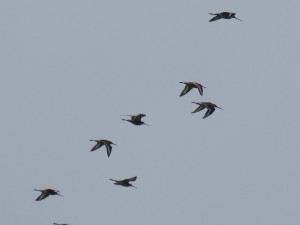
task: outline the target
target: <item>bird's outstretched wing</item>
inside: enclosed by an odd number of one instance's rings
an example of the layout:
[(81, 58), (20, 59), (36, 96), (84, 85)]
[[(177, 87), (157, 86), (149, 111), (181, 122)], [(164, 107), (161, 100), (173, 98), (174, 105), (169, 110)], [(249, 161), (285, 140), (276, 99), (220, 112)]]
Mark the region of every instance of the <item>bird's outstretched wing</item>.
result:
[(36, 201), (39, 201), (44, 199), (48, 197), (50, 195), (42, 192), (36, 199)]
[(215, 21), (221, 19), (222, 18), (219, 14), (215, 14), (209, 13), (212, 15), (216, 15), (210, 20), (208, 21), (210, 22)]
[[(196, 110), (195, 110), (191, 113), (195, 113), (203, 110), (203, 108), (204, 110), (206, 106), (203, 104), (199, 103), (198, 105), (199, 105), (198, 109), (197, 107)], [(196, 104), (198, 103), (192, 102)]]
[(139, 114), (135, 116), (131, 119), (138, 121), (142, 121), (140, 120), (147, 115), (144, 114)]
[[(102, 146), (103, 146), (103, 142), (99, 142), (97, 141), (96, 145), (89, 151), (94, 151), (98, 149)], [(94, 140), (89, 140), (92, 141)]]
[[(193, 87), (191, 85), (187, 84), (185, 84), (185, 86), (180, 95), (180, 97), (183, 96), (189, 92)], [(184, 82), (179, 82), (182, 83)]]
[(105, 142), (104, 144), (107, 150), (107, 156), (109, 157), (111, 153), (112, 149), (111, 145)]
[(215, 108), (209, 108), (206, 112), (203, 118), (203, 119), (211, 115), (215, 110)]
[(125, 182), (136, 181), (137, 177), (138, 176), (134, 176), (134, 177), (122, 180)]
[(136, 115), (120, 115), (123, 116), (127, 116), (134, 117)]
[(118, 182), (119, 181), (112, 179), (108, 179), (114, 182)]
[(203, 86), (201, 84), (194, 82), (193, 81), (193, 85), (196, 86), (199, 91), (199, 92), (202, 97), (203, 93)]

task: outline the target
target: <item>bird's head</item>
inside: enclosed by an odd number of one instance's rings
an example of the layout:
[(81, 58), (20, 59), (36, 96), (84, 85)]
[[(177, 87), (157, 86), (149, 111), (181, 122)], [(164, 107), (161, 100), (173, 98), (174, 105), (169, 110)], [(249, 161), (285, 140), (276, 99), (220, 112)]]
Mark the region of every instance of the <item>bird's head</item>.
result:
[(236, 17), (234, 12), (232, 16), (232, 17), (240, 21), (242, 21), (242, 20)]
[(54, 195), (58, 195), (62, 197), (63, 197), (61, 194), (60, 195), (58, 191), (57, 190), (54, 194)]

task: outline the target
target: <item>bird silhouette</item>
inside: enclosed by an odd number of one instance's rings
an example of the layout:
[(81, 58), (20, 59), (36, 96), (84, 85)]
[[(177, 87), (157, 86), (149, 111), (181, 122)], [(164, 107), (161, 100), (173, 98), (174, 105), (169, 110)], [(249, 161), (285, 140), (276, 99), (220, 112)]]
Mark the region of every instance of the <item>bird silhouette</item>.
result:
[(68, 224), (63, 224), (53, 223), (53, 225), (70, 225)]
[(210, 22), (215, 21), (221, 19), (230, 19), (234, 18), (238, 20), (243, 21), (241, 20), (234, 15), (237, 13), (227, 12), (222, 12), (220, 13), (209, 13), (210, 15), (214, 15), (214, 17), (210, 20), (208, 21)]
[(113, 184), (118, 185), (120, 185), (126, 187), (127, 187), (131, 186), (137, 188), (134, 186), (130, 183), (128, 183), (132, 181), (136, 181), (137, 177), (137, 176), (134, 177), (122, 180), (117, 180), (111, 179), (109, 180), (116, 182)]
[(180, 95), (180, 97), (183, 96), (188, 93), (191, 89), (196, 88), (197, 88), (201, 96), (203, 95), (203, 88), (207, 88), (202, 85), (198, 83), (194, 82), (178, 82), (181, 83), (185, 84), (185, 86)]
[(129, 116), (132, 118), (130, 119), (123, 119), (121, 120), (127, 121), (135, 125), (144, 125), (151, 126), (147, 124), (140, 120), (147, 115), (143, 114), (139, 114), (137, 115), (122, 115), (125, 116)]
[(110, 145), (114, 145), (118, 146), (112, 142), (108, 140), (102, 140), (98, 139), (100, 140), (89, 140), (92, 141), (96, 142), (96, 145), (89, 151), (94, 151), (98, 149), (104, 145), (106, 148), (107, 152), (107, 156), (109, 157), (111, 153), (112, 149), (112, 146)]
[(211, 115), (215, 110), (215, 108), (218, 108), (223, 110), (223, 109), (214, 104), (210, 102), (191, 102), (200, 106), (195, 110), (191, 113), (195, 113), (200, 111), (206, 108), (207, 108), (207, 110), (203, 118), (204, 119)]
[(46, 189), (42, 190), (34, 189), (34, 191), (40, 191), (41, 193), (36, 199), (36, 201), (38, 201), (42, 200), (46, 198), (50, 195), (58, 195), (62, 197), (64, 197), (58, 193), (60, 192), (59, 191), (51, 189)]

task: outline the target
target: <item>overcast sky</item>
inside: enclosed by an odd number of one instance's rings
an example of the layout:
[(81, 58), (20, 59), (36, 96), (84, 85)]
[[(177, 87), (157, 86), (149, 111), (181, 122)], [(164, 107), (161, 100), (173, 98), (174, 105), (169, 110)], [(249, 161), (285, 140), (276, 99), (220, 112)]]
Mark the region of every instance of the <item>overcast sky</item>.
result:
[[(300, 155), (299, 151), (300, 125), (299, 119), (300, 111), (300, 61), (299, 0), (282, 1), (260, 0), (247, 1), (193, 0), (92, 0), (88, 1), (70, 0), (3, 0), (0, 4), (0, 61), (1, 142), (0, 161), (1, 189), (0, 199), (1, 225), (24, 225), (61, 223), (93, 225), (181, 225), (185, 224), (214, 225), (300, 225)], [(206, 119), (201, 119), (206, 111), (190, 114), (197, 107), (190, 102), (210, 101), (225, 109), (216, 111)], [(104, 148), (90, 152), (94, 144), (90, 139), (107, 139), (117, 143), (108, 159)], [(185, 96), (178, 97), (184, 86), (180, 81), (196, 81), (207, 87), (201, 97), (195, 88)], [(144, 121), (152, 126), (136, 126), (121, 120), (123, 114), (133, 114), (146, 113)], [(40, 202), (34, 201), (39, 194), (32, 189), (52, 188), (59, 190), (64, 197), (52, 196)], [(234, 11), (243, 22), (233, 19), (208, 22), (212, 16), (207, 13)], [(109, 179), (123, 179), (137, 175), (136, 189), (116, 186)]]

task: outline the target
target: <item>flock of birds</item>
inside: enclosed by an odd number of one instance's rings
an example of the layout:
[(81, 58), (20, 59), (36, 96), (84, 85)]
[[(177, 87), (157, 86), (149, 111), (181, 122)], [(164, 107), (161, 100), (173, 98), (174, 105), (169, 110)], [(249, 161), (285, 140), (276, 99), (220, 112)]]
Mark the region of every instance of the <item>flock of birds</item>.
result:
[[(210, 102), (191, 102), (199, 106), (191, 113), (196, 113), (201, 111), (206, 108), (207, 110), (202, 119), (204, 119), (211, 115), (215, 111), (215, 107), (224, 110), (215, 104)], [(202, 84), (194, 82), (178, 82), (186, 85), (180, 94), (180, 97), (184, 96), (194, 88), (198, 89), (201, 96), (203, 95), (203, 88), (207, 88), (202, 85)], [(90, 151), (94, 151), (104, 146), (106, 147), (107, 154), (108, 158), (111, 155), (112, 147), (111, 145), (117, 145), (110, 141), (102, 139), (96, 140), (89, 140), (96, 142)], [(42, 193), (36, 198), (36, 202), (42, 200), (52, 195), (57, 195), (63, 197), (58, 190), (50, 189), (46, 189), (40, 190), (35, 188), (34, 191), (38, 191)], [(219, 13), (208, 13), (215, 16), (208, 22), (215, 21), (221, 19), (230, 19), (234, 18), (241, 21), (243, 21), (235, 16), (235, 13), (229, 12), (223, 12)], [(146, 116), (145, 114), (140, 114), (136, 115), (122, 115), (125, 116), (130, 116), (130, 119), (121, 119), (127, 121), (137, 126), (141, 125), (145, 125), (150, 126), (150, 125), (143, 122), (142, 118)], [(126, 187), (132, 187), (137, 188), (129, 182), (135, 182), (138, 176), (134, 176), (134, 177), (121, 180), (109, 179), (109, 180), (113, 181), (115, 185), (118, 185)], [(55, 225), (67, 225), (69, 224), (64, 224), (52, 223)]]
[[(203, 118), (203, 119), (211, 115), (215, 110), (215, 108), (223, 109), (214, 104), (210, 102), (191, 102), (198, 105), (200, 105), (191, 113), (195, 113), (200, 111), (206, 108), (207, 110)], [(194, 82), (179, 82), (185, 84), (185, 87), (181, 93), (180, 96), (183, 96), (188, 93), (191, 89), (196, 88), (197, 88), (201, 96), (203, 95), (203, 88), (205, 88), (204, 86), (198, 83)]]

